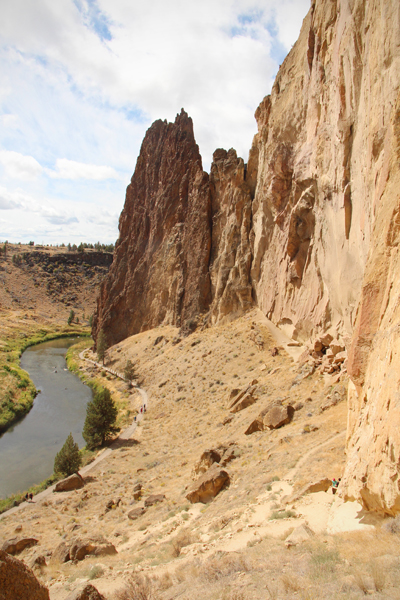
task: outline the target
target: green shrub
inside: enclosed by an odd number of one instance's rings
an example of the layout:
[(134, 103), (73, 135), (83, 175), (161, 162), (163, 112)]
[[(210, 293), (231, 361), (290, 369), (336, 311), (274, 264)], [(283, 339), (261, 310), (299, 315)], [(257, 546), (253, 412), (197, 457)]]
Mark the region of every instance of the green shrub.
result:
[(54, 472), (59, 473), (65, 476), (69, 476), (78, 471), (82, 463), (82, 459), (79, 450), (78, 444), (74, 442), (71, 432), (67, 438), (61, 450), (56, 455), (54, 465)]
[(115, 426), (118, 411), (110, 392), (107, 388), (101, 388), (96, 390), (92, 401), (87, 404), (86, 418), (82, 434), (89, 450), (102, 445), (118, 430)]

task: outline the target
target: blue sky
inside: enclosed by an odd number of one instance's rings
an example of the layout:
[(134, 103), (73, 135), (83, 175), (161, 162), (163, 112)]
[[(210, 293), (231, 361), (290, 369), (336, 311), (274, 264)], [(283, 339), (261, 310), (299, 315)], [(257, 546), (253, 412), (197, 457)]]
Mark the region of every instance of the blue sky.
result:
[(297, 37), (310, 0), (204, 0), (200, 3), (194, 0), (80, 0), (13, 0), (2, 6), (0, 25), (0, 54), (2, 81), (0, 92), (0, 240), (46, 243), (114, 242), (118, 235), (118, 218), (123, 206), (126, 188), (134, 170), (142, 139), (153, 121), (160, 118), (172, 121), (183, 106), (192, 118), (205, 169), (209, 169), (213, 151), (218, 147), (233, 148), (246, 160), (256, 128), (254, 112), (262, 98), (269, 93), (277, 69)]

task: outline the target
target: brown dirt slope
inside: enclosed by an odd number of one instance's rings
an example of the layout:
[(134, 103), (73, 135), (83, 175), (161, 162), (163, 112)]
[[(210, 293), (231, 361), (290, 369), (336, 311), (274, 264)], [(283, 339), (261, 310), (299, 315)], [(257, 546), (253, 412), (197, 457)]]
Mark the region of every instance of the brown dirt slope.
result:
[[(149, 396), (147, 413), (134, 435), (93, 468), (83, 490), (56, 495), (26, 507), (0, 520), (0, 535), (4, 540), (15, 537), (15, 528), (21, 525), (23, 534), (39, 538), (39, 545), (19, 555), (28, 563), (38, 554), (44, 554), (48, 565), (37, 570), (39, 578), (49, 586), (51, 600), (61, 600), (88, 579), (110, 600), (131, 576), (145, 575), (150, 582), (136, 585), (152, 587), (156, 598), (166, 600), (174, 597), (227, 599), (266, 598), (266, 584), (274, 598), (292, 598), (295, 590), (309, 589), (309, 597), (362, 598), (361, 581), (371, 590), (382, 585), (387, 598), (396, 598), (396, 535), (368, 527), (362, 514), (352, 520), (351, 527), (367, 530), (328, 535), (333, 508), (342, 510), (340, 501), (328, 491), (302, 496), (305, 485), (324, 478), (340, 477), (343, 468), (346, 421), (346, 375), (328, 377), (294, 361), (282, 350), (277, 349), (260, 313), (255, 310), (234, 322), (179, 338), (177, 328), (163, 327), (134, 336), (109, 349), (108, 366), (121, 372), (128, 358), (136, 363), (140, 379)], [(209, 504), (190, 504), (185, 497), (193, 481), (192, 475), (204, 450), (215, 449), (229, 459), (224, 467), (231, 481)], [(52, 563), (51, 555), (62, 540), (68, 545), (76, 538), (85, 539), (100, 534), (117, 547), (117, 556), (87, 557), (83, 562)], [(280, 428), (244, 435), (250, 423), (266, 408), (275, 403), (296, 408), (292, 421)], [(255, 402), (235, 413), (230, 412), (232, 389), (242, 390), (253, 382)], [(308, 524), (315, 533), (298, 547), (287, 549), (283, 539), (301, 523)], [(374, 581), (365, 556), (376, 565), (382, 564), (383, 579)], [(107, 385), (119, 387), (127, 385), (107, 375)], [(162, 501), (146, 507), (146, 499), (154, 494)], [(136, 484), (142, 484), (142, 497), (134, 499)], [(139, 409), (141, 399), (135, 398), (131, 408)], [(135, 520), (127, 515), (137, 508)]]

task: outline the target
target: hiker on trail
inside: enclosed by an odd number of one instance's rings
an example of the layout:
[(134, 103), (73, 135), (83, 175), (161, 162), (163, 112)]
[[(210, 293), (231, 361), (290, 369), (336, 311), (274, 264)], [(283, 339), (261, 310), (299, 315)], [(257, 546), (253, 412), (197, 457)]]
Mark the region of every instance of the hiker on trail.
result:
[(134, 417), (134, 420), (136, 423), (137, 419), (136, 414)]
[(24, 499), (26, 500), (24, 501), (29, 501), (29, 495), (30, 494), (26, 493)]
[(30, 493), (29, 496), (30, 501), (33, 502), (33, 493)]
[(335, 479), (333, 479), (332, 482), (332, 493), (335, 495), (339, 485), (339, 481), (338, 481)]

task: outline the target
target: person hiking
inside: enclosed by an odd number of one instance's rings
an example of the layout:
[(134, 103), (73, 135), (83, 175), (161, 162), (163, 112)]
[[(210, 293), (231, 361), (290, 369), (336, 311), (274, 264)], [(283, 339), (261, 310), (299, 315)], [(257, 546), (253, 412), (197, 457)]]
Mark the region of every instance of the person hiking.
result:
[(332, 492), (335, 496), (339, 483), (339, 480), (338, 482), (335, 478), (332, 481)]

